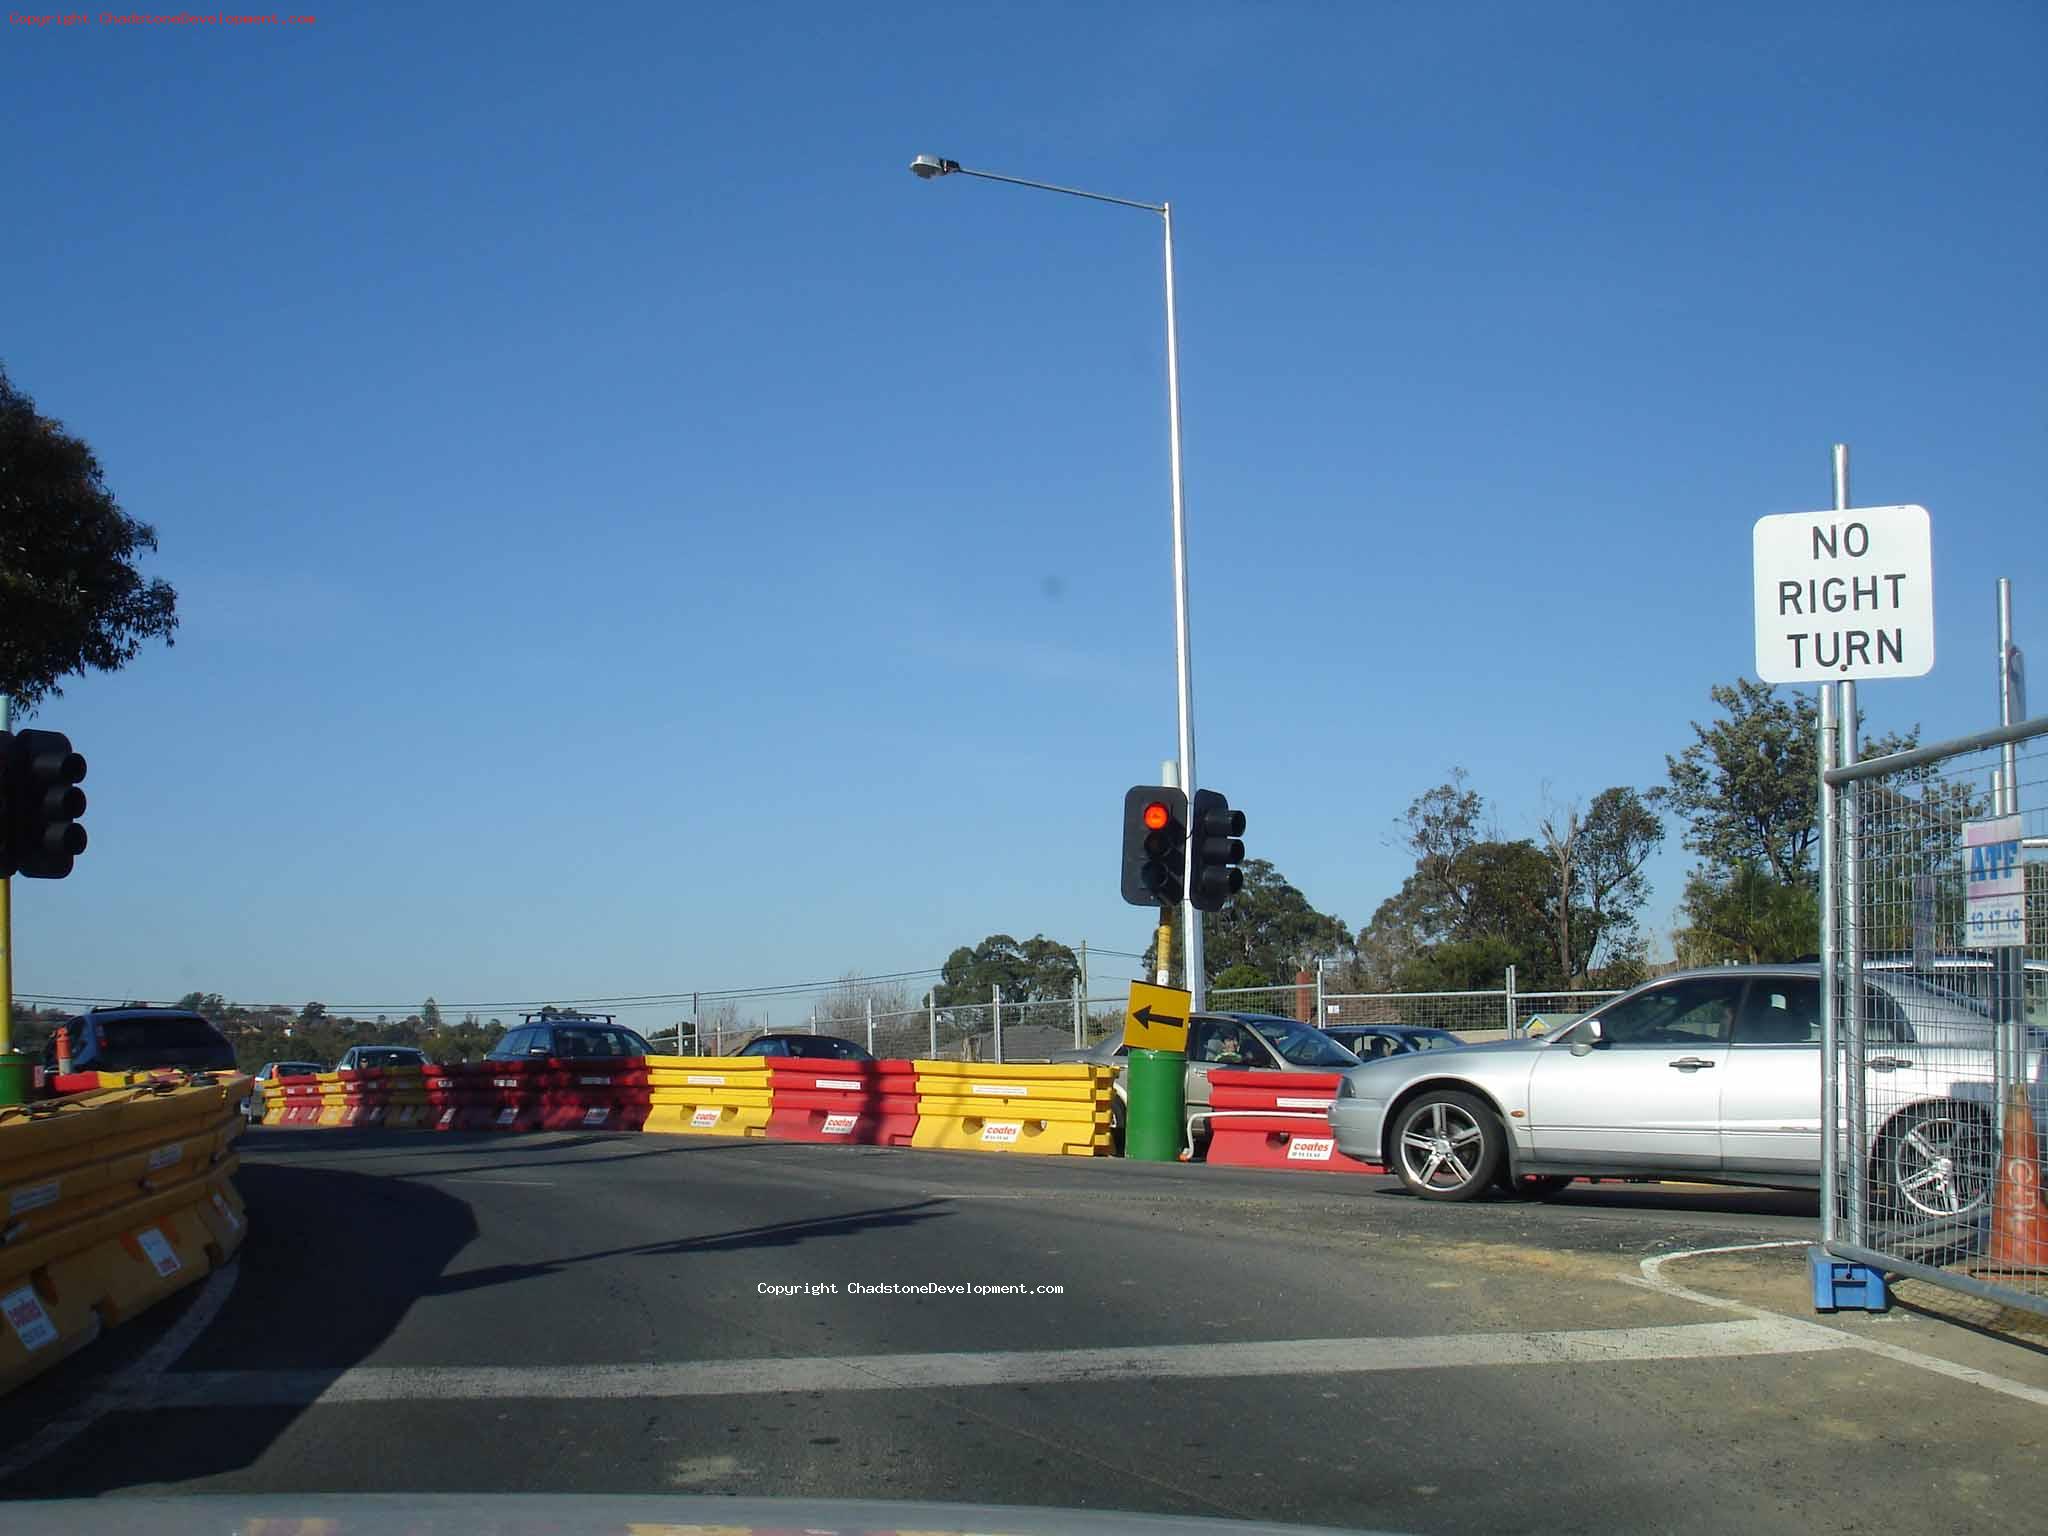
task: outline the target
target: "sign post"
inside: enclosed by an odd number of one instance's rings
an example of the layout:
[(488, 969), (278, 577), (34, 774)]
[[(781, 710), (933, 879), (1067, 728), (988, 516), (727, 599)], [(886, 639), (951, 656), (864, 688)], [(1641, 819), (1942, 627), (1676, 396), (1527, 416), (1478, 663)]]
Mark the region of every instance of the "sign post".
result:
[(1176, 1161), (1183, 1142), (1186, 1042), (1193, 1000), (1189, 990), (1132, 982), (1124, 1021), (1124, 1041), (1128, 1047), (1126, 1077), (1127, 1104), (1124, 1155), (1134, 1160)]

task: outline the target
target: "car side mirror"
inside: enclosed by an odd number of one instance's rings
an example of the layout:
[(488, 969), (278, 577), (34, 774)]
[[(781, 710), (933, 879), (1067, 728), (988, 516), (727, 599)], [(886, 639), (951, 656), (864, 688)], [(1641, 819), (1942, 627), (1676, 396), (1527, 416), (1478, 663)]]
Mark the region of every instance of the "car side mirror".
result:
[(1597, 1019), (1587, 1019), (1582, 1025), (1570, 1047), (1573, 1056), (1584, 1057), (1605, 1040), (1601, 1024)]

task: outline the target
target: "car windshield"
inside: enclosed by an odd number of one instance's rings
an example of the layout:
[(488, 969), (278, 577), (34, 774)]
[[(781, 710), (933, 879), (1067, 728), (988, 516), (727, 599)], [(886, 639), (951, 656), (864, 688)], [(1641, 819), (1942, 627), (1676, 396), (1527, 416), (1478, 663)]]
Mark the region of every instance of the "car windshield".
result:
[(1297, 1066), (1339, 1069), (1360, 1065), (1360, 1058), (1321, 1030), (1292, 1021), (1267, 1018), (1255, 1018), (1247, 1021), (1284, 1061)]

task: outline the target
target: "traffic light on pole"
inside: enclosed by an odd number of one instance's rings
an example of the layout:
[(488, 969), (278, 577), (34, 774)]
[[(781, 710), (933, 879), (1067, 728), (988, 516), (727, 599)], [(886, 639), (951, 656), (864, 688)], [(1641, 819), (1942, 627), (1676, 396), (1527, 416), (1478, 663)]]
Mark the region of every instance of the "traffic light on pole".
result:
[(32, 878), (61, 879), (71, 872), (74, 858), (87, 847), (87, 833), (77, 820), (86, 810), (86, 794), (75, 786), (86, 776), (87, 764), (62, 733), (28, 729), (0, 737), (0, 876), (21, 875)]
[(1204, 912), (1220, 911), (1231, 897), (1243, 888), (1243, 874), (1239, 866), (1245, 856), (1244, 844), (1238, 840), (1247, 825), (1244, 813), (1232, 810), (1225, 796), (1212, 790), (1196, 790), (1192, 800), (1193, 831), (1188, 889), (1193, 907)]
[(1185, 864), (1187, 798), (1180, 789), (1157, 785), (1139, 785), (1127, 791), (1124, 811), (1122, 865), (1122, 896), (1128, 903), (1144, 906), (1174, 906), (1183, 899)]

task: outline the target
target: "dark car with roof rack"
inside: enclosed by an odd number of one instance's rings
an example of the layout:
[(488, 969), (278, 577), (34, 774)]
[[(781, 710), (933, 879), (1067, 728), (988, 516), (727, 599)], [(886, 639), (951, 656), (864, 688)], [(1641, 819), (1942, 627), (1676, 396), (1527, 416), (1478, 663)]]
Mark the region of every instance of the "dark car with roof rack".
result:
[[(70, 1072), (118, 1073), (170, 1069), (233, 1071), (237, 1065), (234, 1047), (208, 1018), (190, 1009), (135, 1003), (95, 1008), (66, 1020)], [(43, 1047), (43, 1065), (46, 1075), (58, 1072), (57, 1038), (54, 1031)]]

